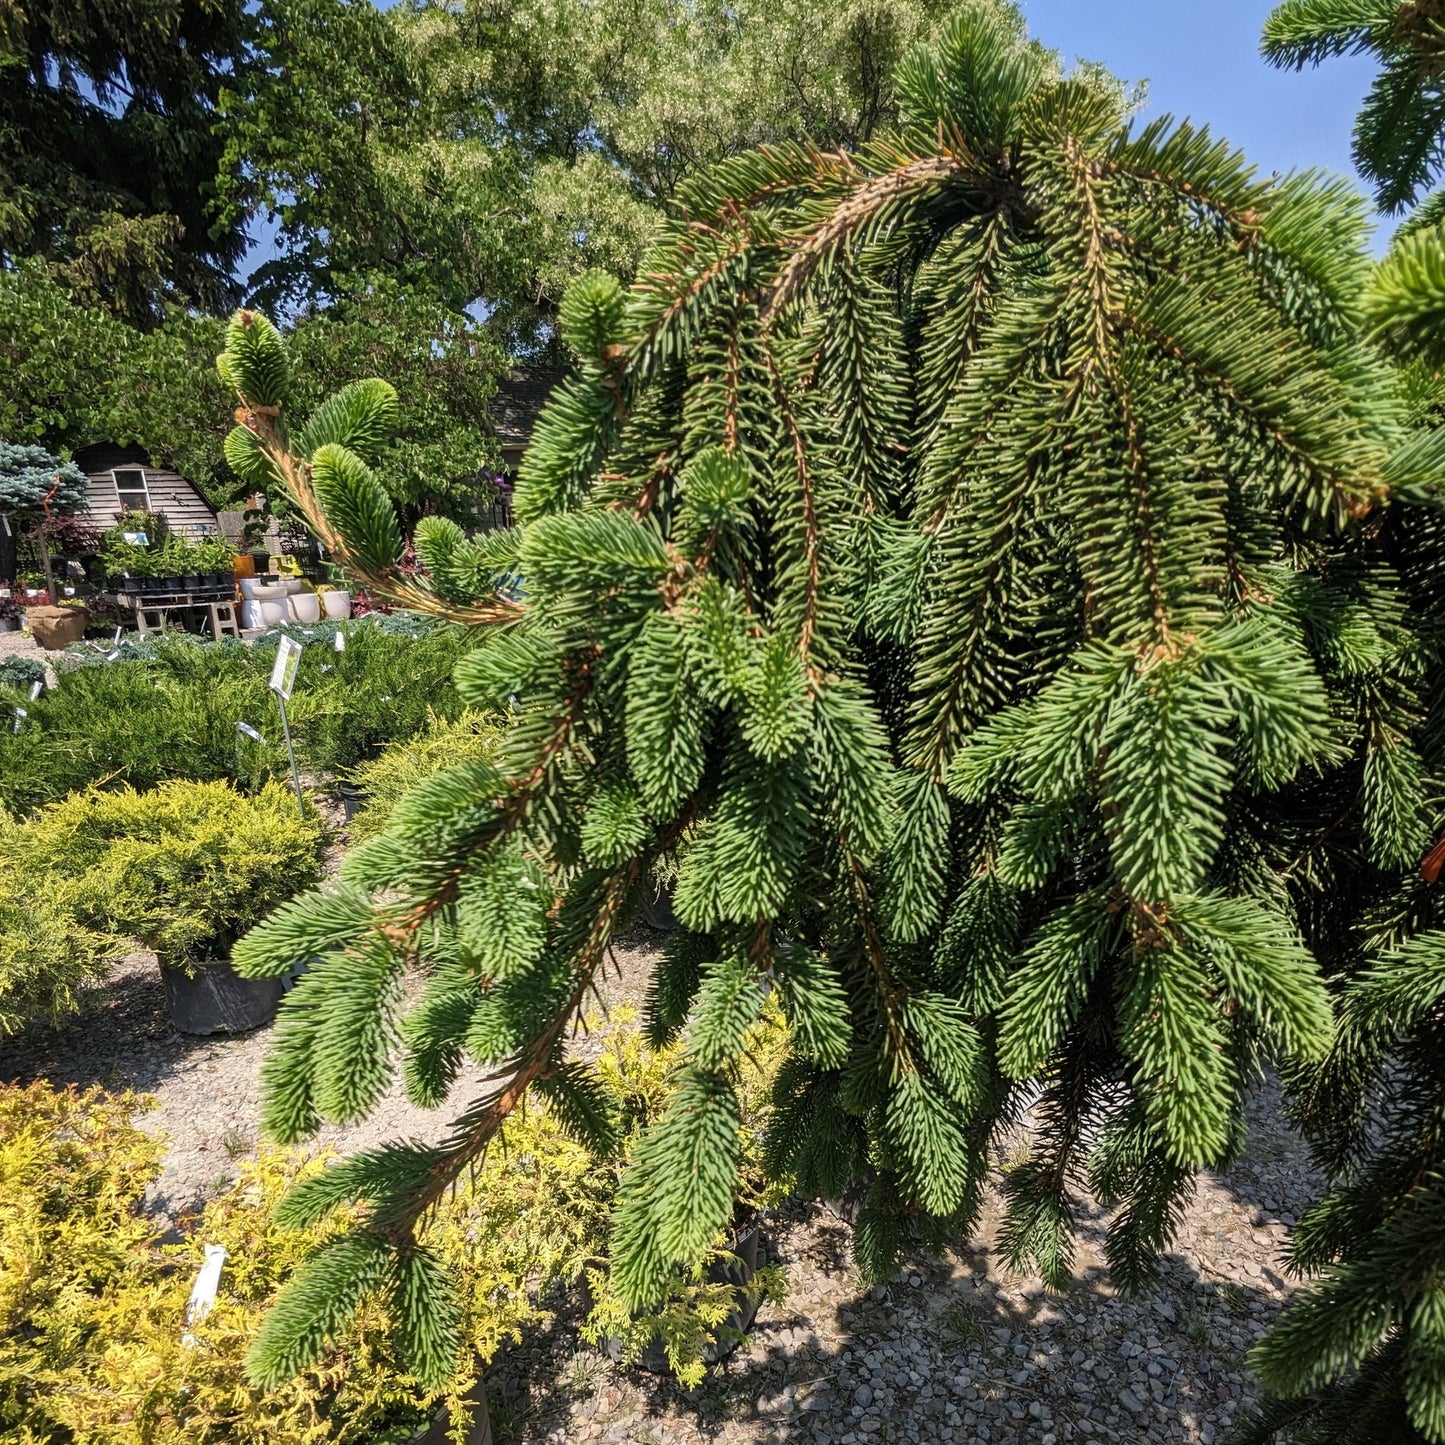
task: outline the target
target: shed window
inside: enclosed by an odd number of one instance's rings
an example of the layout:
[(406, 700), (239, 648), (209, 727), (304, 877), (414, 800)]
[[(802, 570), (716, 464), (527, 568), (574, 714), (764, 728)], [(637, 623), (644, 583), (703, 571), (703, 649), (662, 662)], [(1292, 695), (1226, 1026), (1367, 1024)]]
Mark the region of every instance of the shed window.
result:
[(131, 512), (149, 512), (151, 508), (144, 471), (139, 469), (117, 470), (112, 473), (116, 487), (119, 506), (122, 511)]

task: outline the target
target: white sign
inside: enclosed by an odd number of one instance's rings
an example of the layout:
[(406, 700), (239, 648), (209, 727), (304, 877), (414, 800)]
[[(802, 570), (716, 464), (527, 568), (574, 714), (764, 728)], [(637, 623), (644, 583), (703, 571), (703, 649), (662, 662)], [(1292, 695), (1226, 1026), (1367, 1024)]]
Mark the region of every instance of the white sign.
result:
[[(204, 1261), (196, 1279), (186, 1308), (185, 1323), (187, 1327), (198, 1324), (205, 1319), (216, 1300), (221, 1273), (228, 1253), (223, 1246), (204, 1244)], [(188, 1327), (182, 1337), (182, 1344), (189, 1348), (194, 1347), (197, 1341)]]
[(269, 683), (270, 689), (289, 702), (291, 698), (303, 645), (294, 639), (283, 636), (279, 641), (276, 657)]

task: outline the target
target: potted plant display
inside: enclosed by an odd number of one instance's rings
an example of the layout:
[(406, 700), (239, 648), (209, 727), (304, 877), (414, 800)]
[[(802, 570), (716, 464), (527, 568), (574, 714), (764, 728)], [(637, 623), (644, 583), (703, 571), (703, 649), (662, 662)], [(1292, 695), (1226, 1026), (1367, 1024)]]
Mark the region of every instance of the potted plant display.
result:
[(194, 549), (194, 562), (203, 585), (222, 589), (233, 584), (235, 555), (226, 539), (219, 537), (208, 537), (201, 540)]
[(19, 631), (21, 624), (21, 612), (18, 604), (7, 587), (0, 597), (0, 632)]

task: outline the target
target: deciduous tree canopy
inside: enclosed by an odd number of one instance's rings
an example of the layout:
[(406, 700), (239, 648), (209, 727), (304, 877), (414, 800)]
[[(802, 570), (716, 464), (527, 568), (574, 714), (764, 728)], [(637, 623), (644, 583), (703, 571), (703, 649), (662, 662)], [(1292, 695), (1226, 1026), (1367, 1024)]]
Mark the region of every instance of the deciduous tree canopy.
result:
[(218, 307), (234, 295), (233, 271), (246, 248), (241, 215), (221, 221), (218, 188), (224, 145), (215, 130), (215, 106), (223, 80), (242, 62), (246, 21), (241, 0), (78, 0), (74, 3), (6, 6), (0, 14), (0, 264), (39, 255), (82, 300), (143, 326), (156, 323), (167, 300)]

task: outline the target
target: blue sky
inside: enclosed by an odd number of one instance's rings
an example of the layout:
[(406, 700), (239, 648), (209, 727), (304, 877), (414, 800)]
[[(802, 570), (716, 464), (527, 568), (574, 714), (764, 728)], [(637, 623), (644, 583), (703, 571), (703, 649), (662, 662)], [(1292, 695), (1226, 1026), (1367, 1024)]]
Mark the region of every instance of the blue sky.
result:
[(1353, 121), (1375, 71), (1369, 57), (1345, 57), (1301, 73), (1276, 70), (1261, 59), (1258, 47), (1264, 20), (1274, 6), (1267, 0), (1106, 0), (1020, 0), (1033, 36), (1068, 57), (1100, 61), (1123, 79), (1149, 81), (1148, 117), (1167, 112), (1202, 122), (1240, 148), (1264, 173), (1323, 167), (1354, 177), (1349, 148)]

